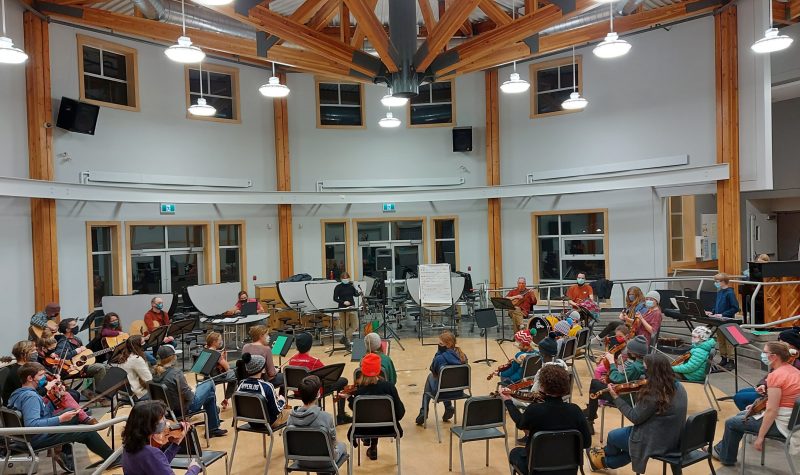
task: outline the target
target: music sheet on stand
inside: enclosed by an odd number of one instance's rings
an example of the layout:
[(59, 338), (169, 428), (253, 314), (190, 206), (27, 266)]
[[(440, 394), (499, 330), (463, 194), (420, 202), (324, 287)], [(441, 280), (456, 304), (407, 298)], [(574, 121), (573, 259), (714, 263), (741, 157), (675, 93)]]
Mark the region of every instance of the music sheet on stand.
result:
[(430, 305), (452, 305), (452, 293), (450, 272), (450, 268), (449, 264), (427, 264), (418, 266), (420, 300), (421, 306)]

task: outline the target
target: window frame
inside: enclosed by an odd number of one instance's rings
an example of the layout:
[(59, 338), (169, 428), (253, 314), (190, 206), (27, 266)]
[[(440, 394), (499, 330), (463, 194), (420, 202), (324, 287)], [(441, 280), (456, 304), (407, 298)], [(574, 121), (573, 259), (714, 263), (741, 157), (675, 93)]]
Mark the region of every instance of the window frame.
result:
[[(343, 129), (347, 130), (358, 129), (367, 129), (365, 111), (366, 107), (365, 98), (365, 89), (364, 84), (339, 80), (322, 76), (315, 76), (315, 80), (314, 84), (316, 105), (316, 127), (319, 129)], [(320, 83), (342, 85), (340, 84), (355, 85), (359, 87), (361, 125), (324, 125), (321, 123), (320, 100), (319, 87)], [(344, 107), (353, 107), (355, 106), (344, 105)]]
[[(583, 109), (568, 110), (562, 109), (558, 111), (538, 114), (538, 98), (539, 94), (537, 73), (542, 70), (554, 68), (572, 64), (572, 55), (568, 57), (546, 61), (536, 63), (532, 63), (529, 67), (529, 78), (531, 83), (530, 104), (530, 111), (529, 118), (535, 119), (572, 113), (582, 112)], [(576, 90), (583, 96), (583, 82), (582, 78), (583, 74), (582, 55), (575, 55), (575, 63), (578, 70), (576, 86)]]
[[(446, 81), (433, 81), (440, 83), (449, 82), (451, 85), (451, 100), (450, 102), (452, 110), (451, 121), (446, 123), (426, 124), (412, 124), (411, 119), (411, 109), (412, 105), (410, 100), (406, 106), (406, 128), (422, 128), (445, 127), (452, 127), (457, 125), (456, 83), (455, 79), (451, 79)], [(439, 104), (443, 103), (435, 103), (429, 102), (428, 105)], [(425, 106), (425, 104), (414, 104), (417, 106), (421, 105)]]
[[(431, 263), (437, 264), (436, 247), (436, 243), (451, 241), (455, 243), (455, 268), (450, 271), (454, 272), (461, 268), (460, 267), (459, 230), (459, 220), (457, 215), (448, 215), (444, 216), (437, 216), (431, 217), (431, 224), (429, 228), (431, 248)], [(454, 221), (454, 238), (436, 238), (436, 221)]]
[[(214, 243), (215, 251), (216, 283), (221, 283), (221, 260), (220, 253), (222, 249), (239, 248), (239, 264), (240, 282), (243, 290), (247, 291), (247, 275), (246, 232), (246, 221), (242, 220), (222, 220), (214, 222)], [(221, 225), (235, 225), (239, 226), (239, 242), (237, 246), (220, 246), (219, 231)]]
[[(91, 36), (76, 34), (79, 86), (79, 97), (80, 101), (99, 106), (129, 111), (140, 112), (140, 102), (138, 72), (138, 53), (136, 49)], [(83, 46), (87, 46), (104, 51), (109, 51), (126, 57), (126, 68), (128, 96), (128, 100), (129, 104), (133, 101), (133, 105), (124, 105), (87, 98), (85, 93), (84, 64)]]
[[(539, 235), (538, 230), (538, 217), (545, 216), (551, 216), (602, 213), (604, 226), (602, 235), (604, 244), (605, 278), (608, 279), (610, 275), (610, 256), (609, 225), (608, 208), (598, 208), (594, 209), (561, 210), (541, 211), (535, 211), (531, 213), (531, 225), (533, 282), (540, 285), (539, 264), (539, 238), (555, 237), (559, 237), (559, 246), (564, 237), (576, 236), (572, 234), (562, 235), (559, 228), (559, 235)], [(570, 253), (568, 260), (590, 260), (592, 259), (575, 258), (576, 255)], [(601, 233), (584, 235), (587, 239), (591, 239), (599, 237)], [(559, 261), (565, 260), (563, 252), (559, 248)], [(563, 281), (560, 274), (560, 281)]]
[[(111, 255), (112, 268), (111, 273), (113, 277), (112, 290), (114, 294), (121, 294), (123, 287), (122, 254), (121, 253), (122, 246), (121, 237), (121, 223), (117, 221), (85, 221), (86, 233), (87, 261), (87, 272), (88, 314), (101, 307), (95, 307), (94, 302), (93, 259), (94, 255)], [(93, 228), (102, 228), (104, 227), (110, 228), (110, 241), (112, 249), (108, 252), (94, 252), (92, 249), (92, 232)]]
[[(352, 225), (350, 228), (352, 238), (350, 243), (353, 247), (352, 254), (356, 259), (360, 258), (358, 232), (358, 224), (369, 222), (389, 222), (389, 233), (389, 241), (374, 241), (382, 243), (385, 242), (390, 243), (395, 241), (391, 236), (392, 222), (411, 221), (422, 221), (421, 243), (422, 249), (421, 264), (429, 264), (427, 239), (428, 233), (428, 220), (427, 216), (410, 216), (408, 217), (387, 217), (365, 218), (356, 218), (351, 220)], [(351, 275), (353, 280), (357, 280), (361, 277), (359, 273), (359, 267), (355, 266)]]
[[(204, 63), (202, 67), (203, 73), (212, 72), (231, 76), (232, 88), (232, 96), (234, 115), (232, 119), (217, 117), (207, 117), (194, 115), (188, 112), (188, 108), (192, 105), (191, 99), (190, 80), (190, 69), (200, 70), (200, 68), (195, 65), (188, 64), (184, 66), (185, 87), (186, 109), (186, 118), (192, 120), (206, 121), (233, 124), (241, 124), (241, 118), (239, 76), (239, 69), (212, 63)], [(204, 96), (217, 97), (224, 97), (222, 96), (215, 96), (207, 93), (207, 82), (204, 82)]]
[[(351, 260), (352, 252), (351, 247), (350, 220), (346, 219), (324, 219), (320, 221), (321, 231), (321, 241), (322, 245), (321, 250), (321, 261), (322, 265), (321, 269), (324, 278), (329, 278), (326, 272), (327, 268), (327, 262), (325, 250), (326, 245), (333, 244), (345, 244), (345, 271), (352, 276), (352, 269)], [(327, 242), (325, 236), (325, 228), (326, 224), (344, 224), (345, 228), (345, 239), (343, 243), (339, 242)]]

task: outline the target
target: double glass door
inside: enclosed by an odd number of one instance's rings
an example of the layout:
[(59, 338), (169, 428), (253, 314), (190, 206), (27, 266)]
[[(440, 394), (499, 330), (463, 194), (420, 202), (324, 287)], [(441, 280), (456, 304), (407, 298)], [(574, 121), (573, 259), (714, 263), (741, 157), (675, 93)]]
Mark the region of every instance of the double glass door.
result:
[(198, 251), (156, 251), (136, 254), (131, 257), (133, 288), (136, 293), (169, 293), (181, 291), (189, 286), (203, 284), (203, 253)]
[(409, 274), (416, 276), (417, 272), (417, 266), (421, 263), (422, 249), (422, 242), (410, 242), (406, 243), (371, 243), (360, 246), (361, 262), (360, 275), (376, 278), (384, 278), (390, 297), (396, 294), (394, 287), (404, 287), (405, 280)]

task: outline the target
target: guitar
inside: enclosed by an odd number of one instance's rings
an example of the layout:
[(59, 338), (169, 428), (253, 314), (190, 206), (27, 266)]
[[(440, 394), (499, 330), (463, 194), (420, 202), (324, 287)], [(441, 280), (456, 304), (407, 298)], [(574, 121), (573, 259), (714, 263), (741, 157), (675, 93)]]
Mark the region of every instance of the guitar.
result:
[(130, 336), (128, 333), (122, 332), (116, 336), (110, 337), (103, 337), (104, 342), (107, 347), (115, 347), (125, 342)]
[(105, 349), (94, 352), (87, 349), (73, 357), (69, 362), (71, 364), (71, 368), (66, 371), (71, 377), (81, 372), (84, 367), (95, 363), (96, 357), (113, 351), (117, 347), (110, 347)]
[[(131, 335), (138, 335), (147, 336), (150, 332), (145, 324), (144, 320), (135, 320), (131, 325), (128, 334)], [(160, 323), (156, 321), (153, 322), (154, 327), (160, 326)]]
[[(30, 325), (28, 331), (30, 336), (35, 336), (37, 339), (42, 338), (44, 329), (34, 325)], [(58, 334), (58, 325), (60, 322), (60, 316), (56, 320), (48, 320), (46, 326), (53, 334)]]

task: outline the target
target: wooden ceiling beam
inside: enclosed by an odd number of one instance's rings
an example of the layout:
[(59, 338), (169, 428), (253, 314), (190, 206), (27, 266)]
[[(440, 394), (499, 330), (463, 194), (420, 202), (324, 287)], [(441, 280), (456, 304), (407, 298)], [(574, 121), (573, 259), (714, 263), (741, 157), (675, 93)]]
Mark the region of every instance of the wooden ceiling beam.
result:
[[(365, 36), (363, 28), (361, 24), (357, 22), (355, 30), (350, 43), (355, 49), (362, 49), (364, 44)], [(374, 11), (376, 7), (378, 0), (367, 0), (370, 11)]]
[(297, 8), (289, 17), (293, 21), (303, 24), (308, 23), (324, 4), (325, 0), (307, 0)]
[(327, 0), (308, 23), (309, 27), (318, 31), (328, 26), (338, 13), (339, 6), (341, 0)]
[(500, 5), (493, 0), (480, 0), (479, 9), (491, 19), (496, 25), (501, 26), (506, 25), (512, 22), (512, 18), (508, 14)]
[(340, 3), (340, 10), (339, 14), (340, 18), (340, 41), (344, 43), (349, 44), (351, 40), (351, 35), (352, 33), (350, 19), (350, 12), (349, 8), (345, 2)]
[(795, 22), (800, 21), (800, 0), (790, 0), (788, 7), (789, 9), (789, 20)]
[(417, 0), (422, 14), (423, 20), (424, 25), (428, 33), (432, 31), (436, 24), (436, 20), (429, 0)]
[(394, 49), (383, 27), (382, 23), (375, 14), (374, 8), (370, 8), (367, 0), (343, 0), (345, 4), (349, 7), (358, 24), (363, 32), (370, 41), (377, 52), (379, 57), (390, 72), (397, 72), (399, 69), (394, 59), (396, 56)]
[(416, 67), (417, 71), (424, 71), (432, 62), (454, 34), (477, 6), (481, 0), (460, 0), (450, 6), (440, 18), (434, 29), (430, 33), (426, 41), (417, 53), (418, 58), (415, 58)]

